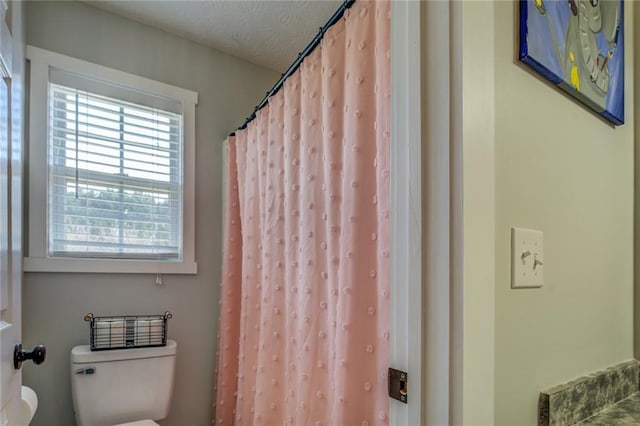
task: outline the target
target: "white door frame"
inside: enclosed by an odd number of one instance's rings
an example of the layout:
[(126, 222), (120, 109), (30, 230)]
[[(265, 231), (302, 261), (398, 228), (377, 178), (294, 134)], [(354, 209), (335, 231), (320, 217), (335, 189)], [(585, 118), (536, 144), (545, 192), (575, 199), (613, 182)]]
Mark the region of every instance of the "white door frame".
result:
[(421, 139), (420, 50), (420, 3), (413, 1), (391, 1), (391, 207), (392, 215), (391, 222), (391, 302), (390, 321), (391, 339), (390, 366), (408, 373), (408, 401), (407, 405), (389, 398), (390, 425), (423, 424), (422, 403), (422, 346), (422, 238)]
[(495, 274), (495, 163), (494, 157), (495, 117), (495, 83), (493, 5), (491, 1), (432, 1), (398, 0), (392, 2), (391, 27), (391, 89), (392, 239), (391, 366), (408, 372), (409, 405), (390, 400), (390, 425), (494, 424)]
[(392, 5), (391, 24), (391, 73), (392, 189), (392, 245), (391, 366), (408, 372), (409, 403), (405, 405), (390, 399), (390, 425), (449, 425), (450, 359), (450, 151), (450, 65), (449, 22), (450, 6), (448, 2), (394, 1)]

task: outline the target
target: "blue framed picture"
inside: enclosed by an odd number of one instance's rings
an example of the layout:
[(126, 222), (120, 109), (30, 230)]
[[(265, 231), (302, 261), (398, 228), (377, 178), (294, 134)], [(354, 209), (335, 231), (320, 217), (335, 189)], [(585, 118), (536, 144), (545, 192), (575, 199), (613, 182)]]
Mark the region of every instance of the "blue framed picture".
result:
[(520, 0), (520, 36), (519, 57), (521, 61), (550, 81), (614, 124), (619, 125), (624, 124), (624, 53), (623, 0)]

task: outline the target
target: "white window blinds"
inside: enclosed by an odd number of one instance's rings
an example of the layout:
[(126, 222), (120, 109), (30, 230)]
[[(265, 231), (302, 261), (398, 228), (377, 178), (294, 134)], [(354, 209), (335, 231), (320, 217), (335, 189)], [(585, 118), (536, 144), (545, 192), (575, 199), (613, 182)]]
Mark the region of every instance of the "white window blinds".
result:
[(183, 137), (182, 114), (151, 106), (126, 101), (80, 89), (49, 82), (48, 179), (48, 252), (50, 257), (88, 257), (101, 258), (182, 260), (182, 191)]

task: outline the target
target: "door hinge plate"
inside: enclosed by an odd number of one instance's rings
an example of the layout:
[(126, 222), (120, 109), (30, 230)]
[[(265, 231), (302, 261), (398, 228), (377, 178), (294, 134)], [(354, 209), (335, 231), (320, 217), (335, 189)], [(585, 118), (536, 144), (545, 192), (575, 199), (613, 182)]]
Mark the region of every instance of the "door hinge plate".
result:
[(408, 401), (408, 376), (407, 372), (402, 371), (391, 368), (389, 368), (388, 373), (388, 388), (390, 397), (406, 404)]

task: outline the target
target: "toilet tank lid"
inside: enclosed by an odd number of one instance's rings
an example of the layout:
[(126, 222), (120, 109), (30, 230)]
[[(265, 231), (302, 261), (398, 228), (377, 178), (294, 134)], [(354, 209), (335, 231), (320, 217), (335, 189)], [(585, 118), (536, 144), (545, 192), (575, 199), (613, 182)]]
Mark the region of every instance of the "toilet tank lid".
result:
[(91, 351), (90, 345), (82, 345), (74, 347), (71, 351), (71, 363), (90, 363), (116, 361), (137, 359), (158, 357), (173, 356), (177, 353), (177, 344), (175, 341), (168, 339), (166, 346), (138, 348), (96, 351)]

